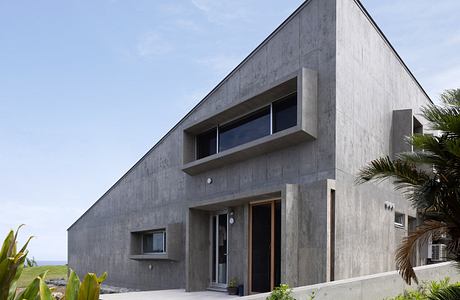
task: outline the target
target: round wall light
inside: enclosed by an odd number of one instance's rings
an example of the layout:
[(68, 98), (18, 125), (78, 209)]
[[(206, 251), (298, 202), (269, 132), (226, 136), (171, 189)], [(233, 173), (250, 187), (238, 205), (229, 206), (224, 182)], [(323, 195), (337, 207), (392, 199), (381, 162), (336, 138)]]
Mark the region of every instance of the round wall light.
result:
[(232, 209), (229, 213), (230, 217), (229, 218), (229, 223), (232, 225), (235, 223), (234, 212)]

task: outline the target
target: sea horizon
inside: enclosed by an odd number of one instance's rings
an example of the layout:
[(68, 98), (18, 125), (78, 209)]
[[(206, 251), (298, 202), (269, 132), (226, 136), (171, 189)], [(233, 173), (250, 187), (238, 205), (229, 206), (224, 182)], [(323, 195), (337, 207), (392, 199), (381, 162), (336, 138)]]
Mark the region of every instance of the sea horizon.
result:
[(36, 261), (38, 266), (45, 266), (50, 265), (54, 266), (59, 265), (66, 265), (67, 263), (67, 261), (65, 260), (38, 260)]

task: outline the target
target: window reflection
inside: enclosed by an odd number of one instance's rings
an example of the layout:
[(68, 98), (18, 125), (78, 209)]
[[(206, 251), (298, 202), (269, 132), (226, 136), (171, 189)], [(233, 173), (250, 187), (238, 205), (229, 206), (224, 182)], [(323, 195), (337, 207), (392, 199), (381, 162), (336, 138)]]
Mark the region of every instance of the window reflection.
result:
[(270, 111), (269, 107), (266, 107), (241, 119), (226, 125), (219, 127), (219, 151), (223, 151), (234, 147), (268, 135), (270, 134)]

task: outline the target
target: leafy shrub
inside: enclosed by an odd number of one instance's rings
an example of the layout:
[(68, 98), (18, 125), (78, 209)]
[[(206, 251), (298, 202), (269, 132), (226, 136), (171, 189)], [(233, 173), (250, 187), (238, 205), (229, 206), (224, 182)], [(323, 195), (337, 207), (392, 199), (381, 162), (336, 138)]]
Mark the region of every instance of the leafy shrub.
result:
[(228, 287), (235, 288), (233, 287), (237, 287), (238, 283), (238, 279), (235, 277), (233, 277), (229, 282)]
[(26, 248), (32, 237), (30, 237), (22, 248), (18, 252), (16, 242), (19, 229), (23, 226), (21, 225), (15, 233), (11, 230), (6, 237), (0, 251), (0, 300), (11, 300), (15, 298), (17, 282), (23, 270), (28, 252)]
[(281, 284), (280, 286), (275, 288), (267, 299), (268, 300), (295, 300), (295, 299), (292, 295), (292, 291), (287, 284)]
[(448, 277), (438, 282), (439, 281), (435, 281), (425, 282), (420, 285), (417, 290), (413, 290), (405, 291), (401, 294), (393, 298), (388, 298), (388, 300), (456, 300), (460, 299), (460, 283), (451, 284)]

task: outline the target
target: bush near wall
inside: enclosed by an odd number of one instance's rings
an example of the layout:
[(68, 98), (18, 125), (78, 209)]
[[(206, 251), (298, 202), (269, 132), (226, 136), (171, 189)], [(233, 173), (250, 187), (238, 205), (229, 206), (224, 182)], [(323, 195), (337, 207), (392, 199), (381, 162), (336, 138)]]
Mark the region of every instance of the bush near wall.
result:
[(435, 281), (425, 282), (418, 286), (417, 290), (408, 290), (404, 292), (404, 293), (392, 298), (388, 298), (385, 300), (451, 300), (460, 299), (460, 283), (450, 283), (450, 279), (448, 277), (443, 280), (439, 281)]

